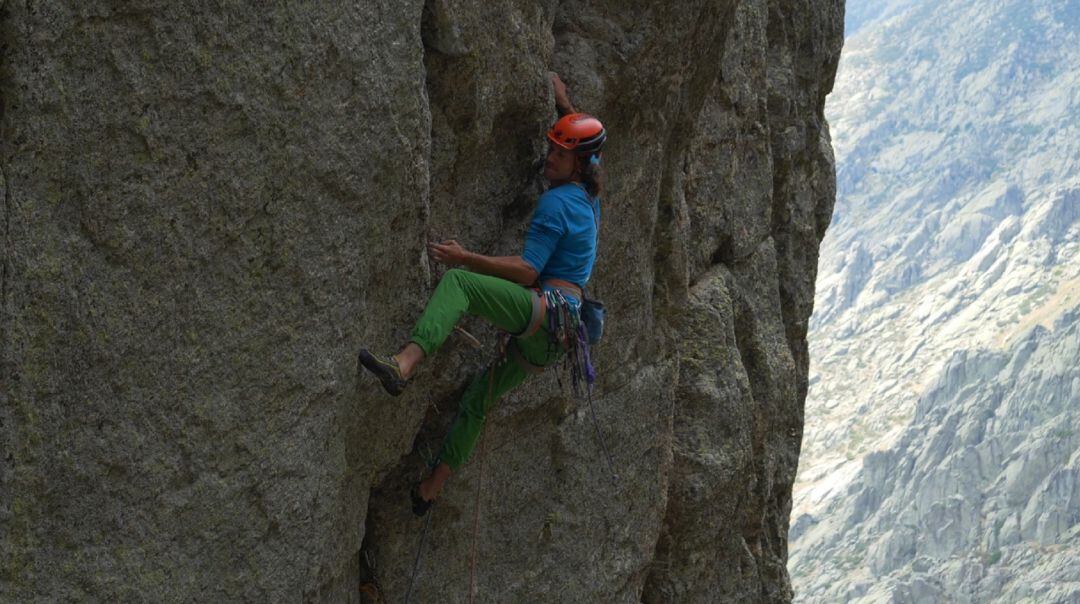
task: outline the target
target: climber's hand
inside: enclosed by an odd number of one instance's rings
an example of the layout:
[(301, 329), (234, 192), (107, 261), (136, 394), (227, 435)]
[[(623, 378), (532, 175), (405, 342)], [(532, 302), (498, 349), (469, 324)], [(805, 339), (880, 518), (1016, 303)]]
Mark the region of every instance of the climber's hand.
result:
[(428, 247), (429, 253), (433, 259), (437, 262), (449, 265), (463, 265), (469, 252), (454, 240), (450, 239), (439, 243), (429, 242)]
[(569, 99), (567, 86), (555, 72), (549, 72), (553, 88), (556, 105), (561, 114), (573, 113), (574, 109)]

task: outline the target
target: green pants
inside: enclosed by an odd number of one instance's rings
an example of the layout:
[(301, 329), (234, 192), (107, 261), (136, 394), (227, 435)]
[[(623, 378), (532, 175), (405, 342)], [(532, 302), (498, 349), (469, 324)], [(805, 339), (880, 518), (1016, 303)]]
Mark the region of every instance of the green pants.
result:
[[(443, 277), (411, 334), (411, 340), (421, 347), (427, 356), (434, 353), (444, 342), (461, 316), (466, 313), (483, 317), (499, 328), (512, 333), (520, 332), (527, 326), (532, 314), (532, 293), (525, 287), (503, 279), (452, 268)], [(466, 390), (460, 403), (458, 415), (440, 451), (439, 459), (456, 471), (468, 458), (484, 425), (486, 413), (499, 398), (523, 382), (530, 374), (508, 355), (495, 365), (474, 378)], [(562, 347), (550, 349), (546, 326), (542, 326), (532, 336), (516, 339), (516, 345), (526, 360), (535, 365), (549, 365), (562, 353)]]

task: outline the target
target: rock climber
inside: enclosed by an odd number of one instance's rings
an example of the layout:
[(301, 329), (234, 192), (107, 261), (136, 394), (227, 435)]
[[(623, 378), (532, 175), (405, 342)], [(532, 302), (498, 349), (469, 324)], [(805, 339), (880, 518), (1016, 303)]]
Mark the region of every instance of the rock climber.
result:
[[(467, 460), (480, 434), (488, 410), (502, 396), (544, 366), (555, 362), (565, 351), (564, 345), (551, 336), (546, 316), (555, 312), (545, 300), (562, 300), (569, 312), (578, 311), (596, 259), (599, 218), (599, 197), (603, 191), (603, 173), (599, 159), (607, 135), (599, 119), (576, 111), (570, 102), (566, 87), (557, 74), (551, 74), (557, 108), (561, 116), (547, 133), (548, 145), (543, 174), (550, 185), (537, 202), (520, 256), (486, 256), (466, 249), (453, 239), (429, 244), (429, 255), (437, 262), (469, 269), (452, 268), (445, 273), (410, 335), (410, 340), (395, 355), (378, 355), (362, 348), (358, 361), (378, 378), (389, 395), (400, 395), (421, 360), (437, 351), (464, 313), (480, 316), (512, 335), (508, 353), (471, 381), (460, 402), (459, 411), (430, 473), (410, 492), (414, 514), (425, 514), (451, 474)], [(547, 295), (554, 290), (562, 295)]]

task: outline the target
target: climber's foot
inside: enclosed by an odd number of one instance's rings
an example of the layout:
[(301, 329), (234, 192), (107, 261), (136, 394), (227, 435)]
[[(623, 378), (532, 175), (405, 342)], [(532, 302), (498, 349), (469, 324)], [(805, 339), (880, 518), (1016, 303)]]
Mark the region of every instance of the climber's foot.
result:
[(417, 365), (422, 361), (425, 356), (423, 349), (416, 343), (411, 341), (404, 345), (393, 358), (397, 363), (402, 377), (406, 380), (410, 378)]
[(439, 495), (451, 473), (450, 467), (445, 463), (439, 462), (427, 477), (417, 485), (417, 492), (420, 497), (427, 501), (433, 501)]
[(427, 500), (420, 496), (419, 491), (419, 485), (415, 485), (410, 491), (410, 498), (414, 515), (421, 517), (427, 513), (434, 504), (434, 500)]
[(359, 362), (379, 379), (384, 389), (393, 396), (399, 396), (407, 385), (407, 381), (403, 376), (396, 360), (393, 356), (386, 357), (373, 354), (365, 348), (359, 352)]

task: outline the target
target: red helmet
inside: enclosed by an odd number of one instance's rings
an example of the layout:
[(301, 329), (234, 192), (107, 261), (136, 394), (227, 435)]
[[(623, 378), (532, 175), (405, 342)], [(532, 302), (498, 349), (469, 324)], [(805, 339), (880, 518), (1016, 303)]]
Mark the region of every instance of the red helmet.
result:
[(579, 155), (591, 155), (599, 153), (606, 139), (606, 132), (601, 122), (593, 116), (583, 113), (573, 113), (565, 116), (558, 120), (547, 133), (548, 139), (561, 148), (573, 151)]

